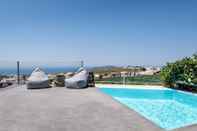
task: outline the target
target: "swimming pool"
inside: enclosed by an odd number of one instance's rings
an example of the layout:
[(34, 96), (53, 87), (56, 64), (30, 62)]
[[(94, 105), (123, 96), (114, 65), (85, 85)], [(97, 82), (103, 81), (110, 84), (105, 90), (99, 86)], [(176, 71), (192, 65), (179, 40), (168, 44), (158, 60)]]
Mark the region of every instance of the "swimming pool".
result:
[(105, 88), (100, 88), (101, 91), (111, 96), (116, 100), (137, 112), (157, 125), (164, 129), (169, 130), (182, 127), (189, 125), (196, 124), (197, 122), (197, 95), (195, 95), (191, 93), (187, 93), (170, 89), (165, 88), (163, 89), (152, 89), (142, 88), (138, 89), (134, 88), (107, 88), (103, 87)]

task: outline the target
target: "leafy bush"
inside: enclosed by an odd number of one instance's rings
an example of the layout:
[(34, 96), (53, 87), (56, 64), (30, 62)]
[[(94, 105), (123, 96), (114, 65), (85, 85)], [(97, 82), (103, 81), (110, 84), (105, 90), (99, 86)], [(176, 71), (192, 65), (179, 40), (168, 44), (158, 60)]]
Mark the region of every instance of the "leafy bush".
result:
[(195, 54), (191, 57), (187, 58), (187, 57), (177, 61), (173, 63), (167, 63), (167, 65), (162, 68), (160, 75), (161, 75), (161, 79), (165, 82), (165, 84), (170, 86), (174, 86), (175, 82), (178, 81), (184, 81), (188, 83), (192, 83), (196, 82), (197, 74), (197, 54)]
[(161, 70), (160, 76), (161, 74), (161, 79), (164, 81), (165, 85), (170, 85), (170, 87), (172, 83), (174, 83), (173, 67), (174, 65), (170, 63), (166, 63), (168, 64)]
[(192, 83), (197, 84), (197, 78), (194, 78), (192, 81)]

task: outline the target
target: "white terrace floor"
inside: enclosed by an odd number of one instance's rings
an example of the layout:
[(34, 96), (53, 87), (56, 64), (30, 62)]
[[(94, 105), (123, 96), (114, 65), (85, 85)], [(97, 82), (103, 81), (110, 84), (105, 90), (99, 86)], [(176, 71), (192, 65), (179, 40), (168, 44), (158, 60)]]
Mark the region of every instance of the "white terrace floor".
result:
[[(149, 121), (142, 117), (137, 113), (127, 108), (106, 95), (101, 93), (98, 88), (90, 88), (78, 90), (62, 88), (58, 87), (54, 88), (34, 90), (27, 90), (25, 86), (20, 86), (22, 87), (17, 87), (4, 89), (0, 89), (0, 131), (157, 131), (161, 130), (161, 129)], [(197, 130), (197, 126), (192, 126), (178, 130)]]

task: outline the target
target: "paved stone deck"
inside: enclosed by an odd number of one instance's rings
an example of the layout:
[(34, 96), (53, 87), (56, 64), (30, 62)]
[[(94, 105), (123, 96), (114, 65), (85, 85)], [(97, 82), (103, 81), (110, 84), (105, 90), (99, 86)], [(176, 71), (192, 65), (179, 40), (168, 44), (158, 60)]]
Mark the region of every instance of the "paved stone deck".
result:
[[(0, 90), (0, 131), (158, 131), (163, 129), (158, 127), (154, 124), (148, 120), (144, 118), (134, 111), (127, 108), (110, 97), (100, 92), (98, 88), (90, 88), (78, 90), (62, 88), (58, 87), (54, 88), (34, 90), (27, 90), (25, 86), (21, 86), (23, 87), (9, 88), (6, 90)], [(189, 127), (178, 129), (176, 130), (197, 130), (197, 126), (195, 125)]]

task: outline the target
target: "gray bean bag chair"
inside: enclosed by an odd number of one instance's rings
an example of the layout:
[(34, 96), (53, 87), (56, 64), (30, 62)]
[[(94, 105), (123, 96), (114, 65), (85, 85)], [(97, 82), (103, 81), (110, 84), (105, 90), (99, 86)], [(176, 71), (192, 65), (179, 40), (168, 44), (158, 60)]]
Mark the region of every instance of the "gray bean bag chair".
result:
[(49, 85), (49, 81), (48, 77), (45, 73), (45, 72), (38, 68), (36, 68), (32, 73), (31, 75), (28, 79), (27, 84), (27, 88), (30, 89), (36, 89), (47, 88), (51, 87)]
[(78, 89), (82, 88), (86, 88), (88, 84), (88, 71), (82, 68), (80, 68), (75, 74), (73, 77), (66, 79), (65, 80), (65, 86), (68, 88), (78, 88)]

